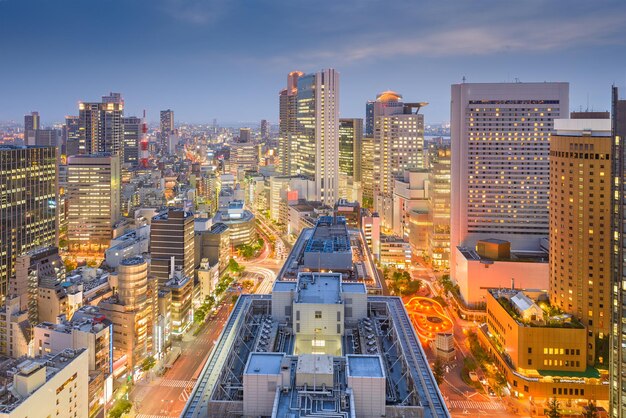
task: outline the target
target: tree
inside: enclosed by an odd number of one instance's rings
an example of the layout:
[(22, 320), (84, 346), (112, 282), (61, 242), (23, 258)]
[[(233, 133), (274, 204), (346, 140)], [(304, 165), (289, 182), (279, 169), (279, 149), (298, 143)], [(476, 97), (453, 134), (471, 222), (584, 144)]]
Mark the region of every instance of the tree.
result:
[(118, 400), (109, 412), (109, 417), (112, 418), (119, 418), (124, 414), (130, 411), (132, 407), (132, 403), (131, 402), (123, 398)]
[(243, 290), (244, 288), (246, 292), (250, 292), (254, 287), (255, 284), (253, 279), (247, 279), (243, 281), (242, 284)]
[(235, 274), (243, 272), (244, 268), (244, 267), (239, 264), (235, 259), (231, 258), (229, 261), (228, 268), (230, 272), (235, 273)]
[(547, 405), (546, 416), (549, 418), (561, 418), (560, 405), (559, 401), (555, 398), (553, 398), (548, 401)]
[(589, 402), (588, 406), (585, 409), (583, 415), (586, 418), (597, 418), (598, 416), (598, 410), (596, 406), (593, 402)]
[(443, 381), (445, 372), (445, 368), (443, 363), (440, 358), (437, 358), (433, 366), (432, 372), (438, 385), (440, 385)]
[(156, 359), (152, 356), (150, 356), (143, 360), (141, 367), (144, 372), (145, 372), (153, 368), (156, 363)]

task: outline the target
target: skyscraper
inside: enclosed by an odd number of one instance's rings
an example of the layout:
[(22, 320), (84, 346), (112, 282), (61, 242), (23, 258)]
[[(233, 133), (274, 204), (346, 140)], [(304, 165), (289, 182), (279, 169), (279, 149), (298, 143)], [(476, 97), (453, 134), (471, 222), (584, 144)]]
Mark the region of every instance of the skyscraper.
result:
[(612, 255), (611, 264), (612, 311), (611, 318), (610, 354), (611, 375), (610, 390), (610, 412), (612, 417), (621, 418), (626, 417), (626, 330), (624, 323), (626, 316), (626, 290), (624, 286), (626, 279), (625, 259), (626, 255), (626, 244), (624, 238), (626, 234), (626, 147), (624, 143), (626, 136), (626, 99), (620, 99), (617, 87), (612, 88), (612, 114), (613, 164), (611, 182), (612, 186), (611, 223), (612, 232), (611, 251)]
[(295, 151), (297, 128), (297, 106), (298, 78), (304, 75), (301, 71), (293, 71), (288, 75), (287, 84), (287, 88), (280, 91), (279, 96), (279, 126), (278, 153), (280, 164), (278, 171), (284, 175), (294, 175), (296, 170), (292, 170), (292, 155)]
[(454, 279), (456, 272), (455, 259), (458, 245), (472, 249), (478, 240), (492, 238), (510, 241), (512, 250), (539, 249), (541, 237), (548, 237), (549, 227), (548, 196), (549, 186), (549, 142), (554, 120), (568, 118), (569, 98), (569, 83), (465, 83), (452, 86), (451, 105), (451, 152), (452, 157), (451, 200), (451, 274)]
[(75, 252), (103, 252), (109, 245), (111, 239), (113, 226), (120, 218), (120, 156), (106, 153), (101, 154), (83, 155), (68, 157), (67, 178), (67, 186), (66, 193), (68, 204), (67, 217), (69, 250)]
[(602, 119), (574, 119), (554, 120), (554, 132), (550, 140), (550, 272), (549, 293), (551, 304), (574, 316), (587, 326), (587, 365), (608, 365), (608, 337), (610, 329), (610, 269), (606, 266), (611, 254), (610, 240), (611, 236), (610, 224), (611, 184), (609, 174), (611, 167), (611, 152), (610, 121), (608, 111)]
[(374, 141), (373, 136), (369, 136), (365, 135), (362, 140), (361, 169), (362, 199), (363, 206), (367, 208), (373, 208), (373, 195), (374, 191), (373, 178), (374, 156)]
[(361, 187), (361, 167), (363, 131), (363, 119), (339, 119), (339, 197), (351, 201), (356, 201), (360, 202), (362, 198)]
[(181, 209), (169, 209), (153, 218), (151, 223), (150, 238), (151, 272), (158, 280), (159, 286), (163, 286), (169, 280), (176, 268), (180, 268), (184, 276), (193, 278), (195, 253), (194, 240), (194, 219), (192, 214)]
[(366, 107), (365, 130), (365, 135), (373, 137), (374, 131), (374, 111), (375, 101), (367, 101), (366, 103)]
[(430, 185), (429, 198), (429, 213), (431, 226), (431, 230), (429, 234), (429, 246), (428, 255), (430, 258), (432, 266), (437, 269), (449, 269), (450, 247), (450, 193), (451, 157), (449, 145), (433, 145), (429, 149), (429, 181)]
[(124, 101), (119, 93), (111, 93), (107, 96), (102, 96), (102, 102), (79, 102), (79, 154), (94, 154), (103, 152), (117, 154), (123, 157), (123, 126), (122, 122), (124, 105)]
[(123, 163), (130, 164), (134, 166), (138, 165), (139, 159), (139, 143), (142, 136), (143, 121), (140, 117), (131, 116), (122, 118), (123, 130)]
[(161, 149), (164, 150), (169, 149), (168, 144), (170, 136), (174, 134), (175, 132), (174, 115), (174, 111), (170, 109), (160, 111), (160, 127)]
[(392, 91), (387, 91), (377, 95), (376, 101), (373, 105), (374, 127), (374, 159), (373, 163), (374, 207), (381, 217), (381, 228), (386, 229), (392, 229), (393, 207), (392, 197), (395, 177), (403, 175), (404, 170), (411, 168), (423, 168), (424, 132), (424, 122), (423, 115), (418, 113), (420, 108), (428, 103), (406, 103), (402, 101), (402, 95)]
[(38, 112), (33, 111), (29, 114), (24, 116), (24, 145), (35, 145), (35, 137), (36, 131), (41, 128), (40, 121), (40, 117)]
[(269, 124), (267, 120), (263, 119), (260, 124), (260, 129), (261, 139), (264, 141), (270, 138)]
[(37, 247), (58, 245), (57, 205), (58, 201), (57, 182), (57, 148), (51, 147), (0, 146), (0, 294), (3, 299), (7, 294), (8, 281), (15, 272), (15, 261), (18, 256)]
[(240, 128), (239, 133), (239, 142), (242, 143), (247, 143), (251, 142), (251, 129), (246, 127), (247, 128)]
[(338, 184), (339, 166), (339, 73), (332, 69), (327, 69), (316, 73), (304, 75), (298, 78), (297, 105), (297, 150), (290, 162), (292, 171), (295, 169), (296, 173), (307, 176), (315, 181), (317, 200), (333, 207), (339, 196)]
[(79, 155), (80, 129), (80, 116), (66, 116), (65, 120), (63, 140), (65, 147), (63, 151), (66, 155)]

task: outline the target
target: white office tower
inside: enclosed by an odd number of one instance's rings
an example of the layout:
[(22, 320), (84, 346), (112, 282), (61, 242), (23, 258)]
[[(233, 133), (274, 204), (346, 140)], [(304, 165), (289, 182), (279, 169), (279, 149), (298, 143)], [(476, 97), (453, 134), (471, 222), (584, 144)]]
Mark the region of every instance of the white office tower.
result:
[(291, 159), (292, 171), (295, 166), (296, 173), (308, 176), (315, 179), (317, 200), (333, 207), (339, 195), (339, 73), (332, 69), (327, 69), (313, 74), (309, 74), (299, 77), (297, 87), (297, 140), (294, 158)]
[(545, 83), (467, 83), (452, 85), (451, 90), (451, 272), (454, 279), (457, 269), (458, 247), (472, 250), (480, 239), (497, 239), (510, 242), (512, 251), (532, 251), (540, 248), (540, 239), (548, 236), (549, 230), (548, 194), (549, 190), (549, 142), (554, 119), (569, 118), (569, 83)]
[(377, 99), (373, 104), (374, 128), (374, 152), (373, 169), (374, 209), (381, 216), (381, 225), (384, 230), (391, 230), (393, 226), (393, 197), (394, 183), (397, 177), (401, 177), (406, 169), (419, 169), (424, 168), (423, 154), (424, 146), (424, 122), (423, 115), (418, 113), (420, 108), (428, 103), (404, 103), (401, 95), (392, 91), (387, 91), (377, 95)]

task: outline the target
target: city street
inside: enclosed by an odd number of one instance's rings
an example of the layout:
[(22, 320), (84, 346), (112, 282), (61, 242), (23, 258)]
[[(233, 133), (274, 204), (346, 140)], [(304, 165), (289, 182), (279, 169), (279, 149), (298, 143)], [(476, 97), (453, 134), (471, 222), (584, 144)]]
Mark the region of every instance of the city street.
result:
[(146, 378), (136, 383), (130, 395), (131, 402), (133, 402), (138, 418), (156, 418), (175, 417), (179, 416), (186, 402), (198, 376), (211, 350), (221, 331), (230, 311), (228, 304), (224, 304), (216, 313), (214, 319), (207, 322), (204, 326), (202, 332), (195, 337), (188, 335), (184, 337), (183, 341), (173, 343), (182, 345), (182, 355), (162, 377)]

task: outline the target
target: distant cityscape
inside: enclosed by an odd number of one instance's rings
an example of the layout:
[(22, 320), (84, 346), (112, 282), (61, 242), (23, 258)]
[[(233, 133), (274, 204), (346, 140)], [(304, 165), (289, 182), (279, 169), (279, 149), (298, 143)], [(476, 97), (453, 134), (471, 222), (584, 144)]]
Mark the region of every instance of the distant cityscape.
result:
[[(131, 103), (141, 88), (129, 81), (125, 91), (106, 91), (107, 78), (94, 71), (89, 82), (102, 90), (97, 98), (86, 93), (62, 121), (48, 109), (65, 109), (70, 95), (42, 91), (41, 106), (0, 114), (0, 418), (407, 418), (475, 417), (626, 418), (626, 97), (607, 77), (607, 50), (617, 59), (624, 47), (611, 31), (624, 26), (623, 12), (596, 21), (581, 19), (565, 27), (558, 23), (584, 6), (565, 7), (545, 31), (548, 20), (524, 21), (512, 38), (506, 27), (518, 11), (488, 10), (453, 21), (446, 37), (421, 20), (414, 22), (431, 28), (421, 39), (397, 36), (400, 24), (383, 13), (374, 16), (390, 35), (373, 30), (349, 48), (338, 47), (367, 10), (378, 5), (335, 5), (327, 13), (351, 12), (341, 29), (298, 4), (297, 22), (279, 20), (281, 37), (295, 39), (264, 43), (246, 38), (246, 47), (269, 55), (262, 69), (248, 54), (242, 59), (220, 52), (221, 44), (276, 30), (264, 16), (289, 14), (266, 3), (252, 22), (243, 18), (243, 8), (212, 4), (211, 14), (199, 2), (163, 2), (156, 7), (173, 21), (154, 20), (164, 32), (142, 33), (159, 39), (160, 60), (146, 59), (137, 44), (120, 37), (141, 61), (148, 85), (165, 105), (157, 113), (129, 109), (154, 108), (155, 96), (141, 96), (145, 103)], [(190, 124), (205, 108), (189, 111), (170, 87), (150, 78), (151, 71), (172, 70), (171, 79), (193, 77), (172, 46), (185, 42), (164, 34), (186, 21), (190, 47), (205, 41), (200, 30), (215, 24), (232, 7), (242, 13), (241, 22), (211, 40), (211, 67), (201, 75), (214, 82), (245, 90), (252, 97), (236, 110), (223, 94), (208, 95), (207, 120)], [(478, 63), (484, 81), (470, 82), (440, 69), (448, 91), (435, 98), (421, 73), (414, 76), (425, 87), (423, 98), (399, 76), (403, 59), (455, 67), (454, 54)], [(499, 82), (489, 70), (501, 65), (532, 66), (537, 81)], [(295, 32), (301, 30), (321, 38), (336, 30), (337, 50), (312, 50)], [(212, 70), (246, 63), (246, 87), (233, 85), (234, 73), (221, 79)], [(280, 77), (270, 108), (258, 102), (263, 77)], [(94, 51), (69, 48), (67, 69), (107, 49), (94, 40)], [(562, 44), (579, 43), (589, 52), (589, 67), (581, 70)], [(344, 89), (360, 90), (360, 111), (345, 113)], [(128, 23), (136, 4), (124, 4), (126, 23), (107, 22), (107, 40)], [(18, 18), (37, 38), (39, 52), (49, 47), (34, 21)], [(373, 66), (366, 82), (354, 67), (384, 61), (385, 71)], [(53, 21), (74, 31), (79, 10)], [(247, 122), (220, 121), (208, 114), (233, 115), (235, 121), (266, 113), (266, 118)], [(590, 107), (590, 94), (607, 97), (606, 110)], [(64, 84), (53, 76), (57, 67), (42, 58), (50, 84)], [(543, 81), (563, 70), (554, 63), (560, 59), (570, 68), (560, 81)], [(297, 55), (272, 55), (266, 50), (290, 45)], [(579, 91), (602, 84), (602, 91), (587, 93), (587, 105), (580, 103)], [(0, 11), (20, 9), (18, 3), (0, 1)], [(9, 37), (17, 31), (11, 18), (0, 21), (14, 29), (0, 31)], [(441, 17), (424, 3), (424, 14), (429, 20)], [(23, 65), (8, 50), (6, 66)], [(445, 100), (450, 114), (434, 120)], [(553, 13), (553, 5), (542, 4), (537, 13)], [(486, 28), (463, 26), (473, 18)], [(128, 61), (120, 56), (120, 75)], [(24, 39), (22, 52), (34, 49)]]

